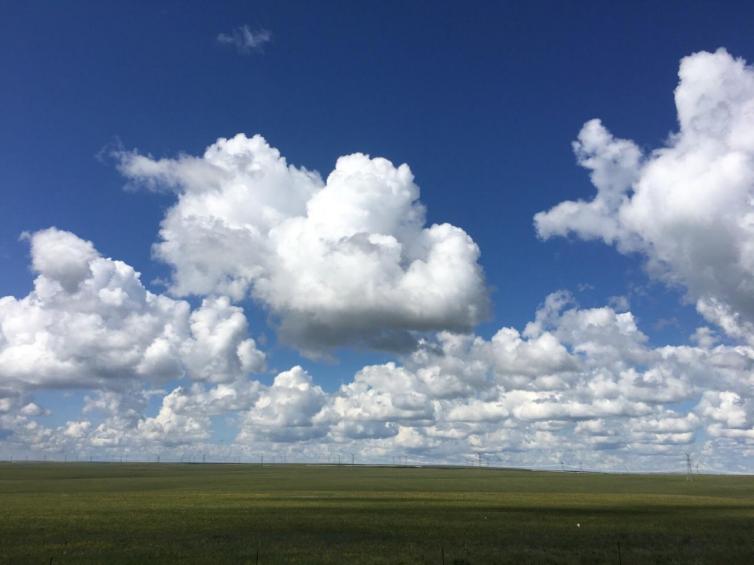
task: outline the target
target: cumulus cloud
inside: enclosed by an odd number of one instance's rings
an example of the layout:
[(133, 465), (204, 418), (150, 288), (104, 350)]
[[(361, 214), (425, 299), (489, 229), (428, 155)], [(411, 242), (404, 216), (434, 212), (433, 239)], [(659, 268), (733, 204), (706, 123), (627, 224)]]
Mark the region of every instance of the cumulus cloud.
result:
[(339, 158), (325, 182), (318, 173), (292, 166), (259, 135), (249, 138), (241, 134), (229, 139), (221, 139), (207, 149), (202, 157), (182, 156), (175, 159), (156, 159), (136, 153), (120, 153), (119, 168), (127, 178), (151, 188), (174, 190), (178, 199), (161, 223), (160, 240), (154, 247), (155, 255), (175, 268), (171, 291), (178, 295), (220, 293), (240, 300), (249, 293), (278, 319), (281, 337), (307, 352), (318, 353), (334, 345), (353, 344), (396, 350), (412, 348), (415, 332), (442, 330), (467, 331), (486, 316), (489, 301), (476, 243), (461, 229), (449, 224), (425, 225), (425, 210), (419, 200), (419, 189), (407, 164), (395, 167), (390, 161), (357, 153)]
[(0, 298), (0, 385), (20, 389), (31, 387), (124, 387), (132, 380), (157, 381), (182, 377), (219, 382), (229, 380), (263, 368), (264, 356), (248, 336), (246, 319), (241, 309), (230, 304), (226, 297), (206, 298), (194, 312), (187, 302), (152, 293), (144, 287), (137, 272), (126, 263), (101, 256), (91, 243), (65, 231), (51, 228), (30, 235), (32, 266), (37, 275), (33, 290), (23, 298), (8, 296)]
[(353, 382), (343, 386), (331, 399), (323, 418), (335, 424), (337, 435), (353, 439), (396, 436), (399, 429), (398, 424), (407, 424), (419, 422), (432, 423), (435, 418), (435, 412), (430, 391), (423, 380), (413, 372), (391, 362), (384, 365), (365, 367), (356, 374)]
[[(719, 437), (747, 439), (748, 422), (728, 406), (749, 388), (754, 354), (748, 347), (715, 345), (651, 347), (630, 312), (617, 312), (609, 307), (580, 309), (566, 292), (551, 295), (522, 334), (513, 328), (502, 328), (491, 339), (446, 333), (426, 342), (400, 365), (391, 363), (363, 368), (352, 381), (332, 394), (319, 419), (331, 423), (330, 440), (384, 447), (385, 452), (410, 452), (416, 457), (449, 457), (455, 451), (468, 454), (481, 453), (496, 457), (518, 453), (516, 461), (554, 459), (562, 448), (579, 452), (594, 464), (596, 451), (625, 459), (678, 453), (703, 437), (703, 428)], [(682, 403), (700, 403), (693, 412), (678, 408)], [(719, 415), (733, 413), (732, 421)], [(729, 424), (739, 424), (737, 433)]]
[(206, 413), (187, 410), (190, 398), (183, 394), (183, 390), (179, 387), (163, 398), (162, 405), (156, 416), (143, 419), (138, 422), (136, 435), (148, 441), (157, 441), (163, 445), (177, 445), (205, 440), (210, 437), (211, 430), (210, 419)]
[(624, 253), (640, 253), (645, 257), (650, 274), (672, 285), (683, 286), (701, 314), (736, 339), (752, 339), (754, 327), (754, 128), (754, 71), (741, 59), (735, 59), (722, 48), (713, 53), (702, 52), (686, 57), (681, 61), (675, 97), (679, 128), (663, 146), (644, 155), (634, 142), (614, 137), (598, 120), (587, 121), (573, 146), (580, 164), (591, 171), (591, 179), (598, 192), (591, 201), (566, 201), (534, 217), (538, 235), (544, 239), (571, 234), (584, 239), (600, 239)]
[[(248, 410), (254, 403), (264, 387), (257, 381), (246, 378), (238, 378), (232, 381), (220, 383), (193, 382), (190, 386), (178, 386), (166, 394), (162, 391), (149, 392), (141, 388), (133, 388), (116, 391), (100, 391), (86, 398), (83, 414), (89, 416), (93, 420), (71, 421), (63, 429), (63, 435), (74, 439), (79, 446), (89, 445), (108, 448), (129, 449), (162, 448), (201, 444), (210, 439), (213, 427), (212, 418)], [(146, 415), (149, 396), (162, 395), (158, 412), (152, 416)]]
[(189, 321), (191, 338), (184, 343), (181, 352), (184, 364), (192, 378), (215, 382), (222, 382), (231, 380), (248, 373), (261, 371), (265, 365), (265, 354), (256, 347), (255, 341), (247, 336), (248, 324), (242, 309), (232, 305), (227, 297), (205, 298), (200, 307), (191, 313)]
[[(571, 295), (560, 291), (548, 297), (524, 331), (503, 327), (490, 338), (445, 332), (423, 340), (417, 350), (395, 362), (364, 367), (335, 391), (325, 392), (301, 366), (279, 373), (269, 385), (241, 377), (214, 383), (211, 378), (182, 384), (168, 392), (150, 391), (140, 386), (98, 392), (87, 397), (81, 416), (53, 429), (37, 421), (45, 409), (23, 394), (5, 395), (0, 403), (0, 427), (7, 437), (3, 444), (31, 445), (44, 452), (103, 450), (107, 453), (172, 453), (174, 458), (192, 448), (222, 458), (225, 452), (211, 440), (217, 416), (238, 431), (231, 449), (248, 457), (265, 454), (297, 460), (327, 460), (336, 455), (378, 462), (409, 458), (418, 462), (440, 461), (466, 463), (479, 456), (490, 462), (537, 466), (563, 465), (607, 469), (681, 469), (683, 451), (704, 452), (707, 468), (731, 469), (733, 458), (740, 467), (747, 449), (754, 455), (754, 413), (749, 395), (754, 382), (754, 350), (746, 345), (727, 345), (703, 340), (696, 345), (653, 347), (630, 312), (618, 312), (610, 307), (580, 308)], [(162, 396), (157, 412), (149, 415), (150, 395)]]
[(714, 422), (723, 424), (727, 428), (734, 428), (736, 429), (745, 427), (750, 420), (749, 413), (752, 409), (746, 410), (746, 404), (739, 394), (729, 391), (706, 391), (703, 395), (697, 407), (697, 411), (703, 416), (707, 417)]
[(228, 33), (219, 33), (216, 40), (221, 44), (233, 46), (240, 54), (249, 54), (256, 51), (261, 51), (265, 45), (272, 40), (272, 34), (269, 30), (263, 29), (252, 31), (248, 25), (243, 25)]
[[(712, 382), (724, 396), (749, 387), (752, 352), (747, 349), (718, 345), (711, 349), (690, 346), (652, 348), (630, 312), (617, 312), (608, 307), (580, 309), (562, 292), (549, 297), (523, 335), (512, 328), (503, 328), (489, 340), (471, 336), (444, 333), (424, 343), (400, 365), (394, 363), (365, 367), (324, 401), (319, 394), (304, 420), (307, 429), (315, 429), (320, 441), (354, 445), (387, 453), (408, 449), (414, 456), (437, 457), (460, 449), (465, 453), (537, 452), (542, 456), (555, 445), (569, 445), (571, 449), (618, 450), (627, 453), (657, 454), (691, 444), (710, 413), (699, 408), (696, 413), (674, 411), (673, 406), (700, 398)], [(277, 441), (300, 441), (296, 434), (277, 436)], [(272, 418), (262, 427), (269, 433)], [(330, 426), (326, 436), (320, 426)]]
[(261, 392), (255, 403), (246, 416), (239, 439), (265, 438), (274, 441), (298, 441), (323, 436), (327, 429), (316, 421), (316, 417), (325, 405), (326, 396), (323, 390), (312, 382), (311, 376), (299, 366), (297, 366), (276, 376), (272, 385)]
[[(687, 345), (656, 346), (643, 333), (627, 299), (614, 296), (605, 307), (583, 308), (568, 291), (550, 294), (523, 328), (503, 327), (485, 337), (469, 332), (485, 313), (488, 299), (476, 244), (461, 229), (447, 224), (428, 226), (410, 168), (360, 154), (341, 157), (324, 181), (318, 173), (292, 166), (261, 137), (221, 139), (200, 156), (156, 159), (133, 152), (120, 154), (119, 167), (130, 180), (153, 190), (172, 190), (177, 201), (164, 217), (154, 254), (173, 267), (172, 296), (202, 295), (200, 305), (148, 291), (132, 267), (101, 255), (92, 243), (55, 228), (28, 235), (36, 281), (27, 297), (0, 297), (0, 448), (8, 452), (133, 454), (160, 453), (175, 458), (192, 449), (222, 459), (228, 452), (214, 440), (218, 420), (235, 438), (227, 447), (246, 457), (271, 453), (294, 460), (322, 460), (354, 454), (358, 461), (491, 462), (512, 465), (613, 469), (683, 469), (683, 451), (696, 451), (711, 470), (752, 470), (754, 463), (754, 310), (751, 306), (750, 238), (753, 71), (723, 50), (684, 58), (676, 98), (680, 128), (656, 151), (644, 152), (635, 143), (613, 137), (598, 120), (586, 123), (574, 146), (579, 163), (590, 171), (597, 193), (590, 202), (564, 202), (534, 218), (541, 238), (570, 235), (607, 242), (623, 253), (642, 253), (652, 276), (684, 287), (702, 315), (721, 329), (696, 328)], [(404, 350), (396, 361), (364, 367), (334, 391), (326, 391), (306, 369), (297, 366), (277, 374), (269, 385), (248, 376), (264, 368), (266, 358), (249, 336), (246, 317), (237, 303), (250, 296), (271, 313), (283, 337), (306, 352), (320, 353), (335, 345), (356, 344)], [(79, 415), (55, 426), (45, 423), (50, 412), (36, 388), (90, 387)]]

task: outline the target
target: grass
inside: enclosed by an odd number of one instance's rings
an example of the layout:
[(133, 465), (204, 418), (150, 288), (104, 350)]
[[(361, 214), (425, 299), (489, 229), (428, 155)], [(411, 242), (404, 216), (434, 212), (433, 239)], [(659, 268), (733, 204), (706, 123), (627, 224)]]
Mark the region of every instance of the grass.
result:
[(10, 563), (258, 563), (297, 563), (422, 563), (445, 564), (512, 563), (754, 563), (754, 476), (698, 476), (690, 483), (681, 475), (623, 475), (556, 473), (478, 469), (276, 465), (82, 464), (28, 464), (0, 464), (0, 561)]

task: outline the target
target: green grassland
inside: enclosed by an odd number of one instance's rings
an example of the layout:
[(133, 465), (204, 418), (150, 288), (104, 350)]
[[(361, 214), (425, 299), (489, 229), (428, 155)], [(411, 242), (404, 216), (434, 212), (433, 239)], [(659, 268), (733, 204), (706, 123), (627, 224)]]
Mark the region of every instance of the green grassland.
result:
[(357, 466), (144, 464), (0, 464), (0, 561), (8, 563), (416, 563), (684, 563), (754, 563), (754, 476), (698, 476), (690, 482), (682, 475), (625, 475), (515, 471), (480, 468), (407, 468)]

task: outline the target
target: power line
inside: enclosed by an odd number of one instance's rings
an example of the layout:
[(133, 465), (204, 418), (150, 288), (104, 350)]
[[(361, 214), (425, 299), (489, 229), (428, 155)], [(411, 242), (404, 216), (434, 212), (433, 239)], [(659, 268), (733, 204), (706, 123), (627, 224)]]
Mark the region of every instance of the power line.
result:
[(691, 455), (689, 452), (685, 452), (686, 468), (686, 480), (689, 481), (693, 480), (693, 469)]

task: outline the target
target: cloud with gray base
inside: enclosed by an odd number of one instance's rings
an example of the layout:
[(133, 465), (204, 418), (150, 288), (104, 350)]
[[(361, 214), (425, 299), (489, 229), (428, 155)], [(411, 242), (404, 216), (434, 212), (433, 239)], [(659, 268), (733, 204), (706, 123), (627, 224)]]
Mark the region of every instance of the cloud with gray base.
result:
[(464, 230), (447, 223), (427, 225), (419, 188), (407, 163), (396, 166), (386, 159), (357, 153), (340, 157), (326, 179), (316, 172), (292, 165), (261, 136), (240, 135), (211, 144), (202, 155), (158, 159), (135, 152), (118, 153), (120, 171), (131, 181), (152, 189), (174, 191), (177, 200), (161, 222), (160, 237), (153, 254), (173, 267), (171, 290), (176, 296), (222, 294), (239, 301), (249, 295), (271, 312), (279, 323), (279, 336), (300, 349), (313, 355), (339, 345), (357, 345), (396, 351), (413, 349), (418, 333), (442, 330), (467, 332), (487, 316), (489, 299), (478, 246)]
[(221, 33), (216, 37), (219, 44), (234, 46), (239, 54), (250, 54), (254, 52), (261, 52), (266, 44), (272, 40), (272, 34), (268, 29), (251, 30), (248, 25), (243, 25), (233, 30), (229, 33)]

